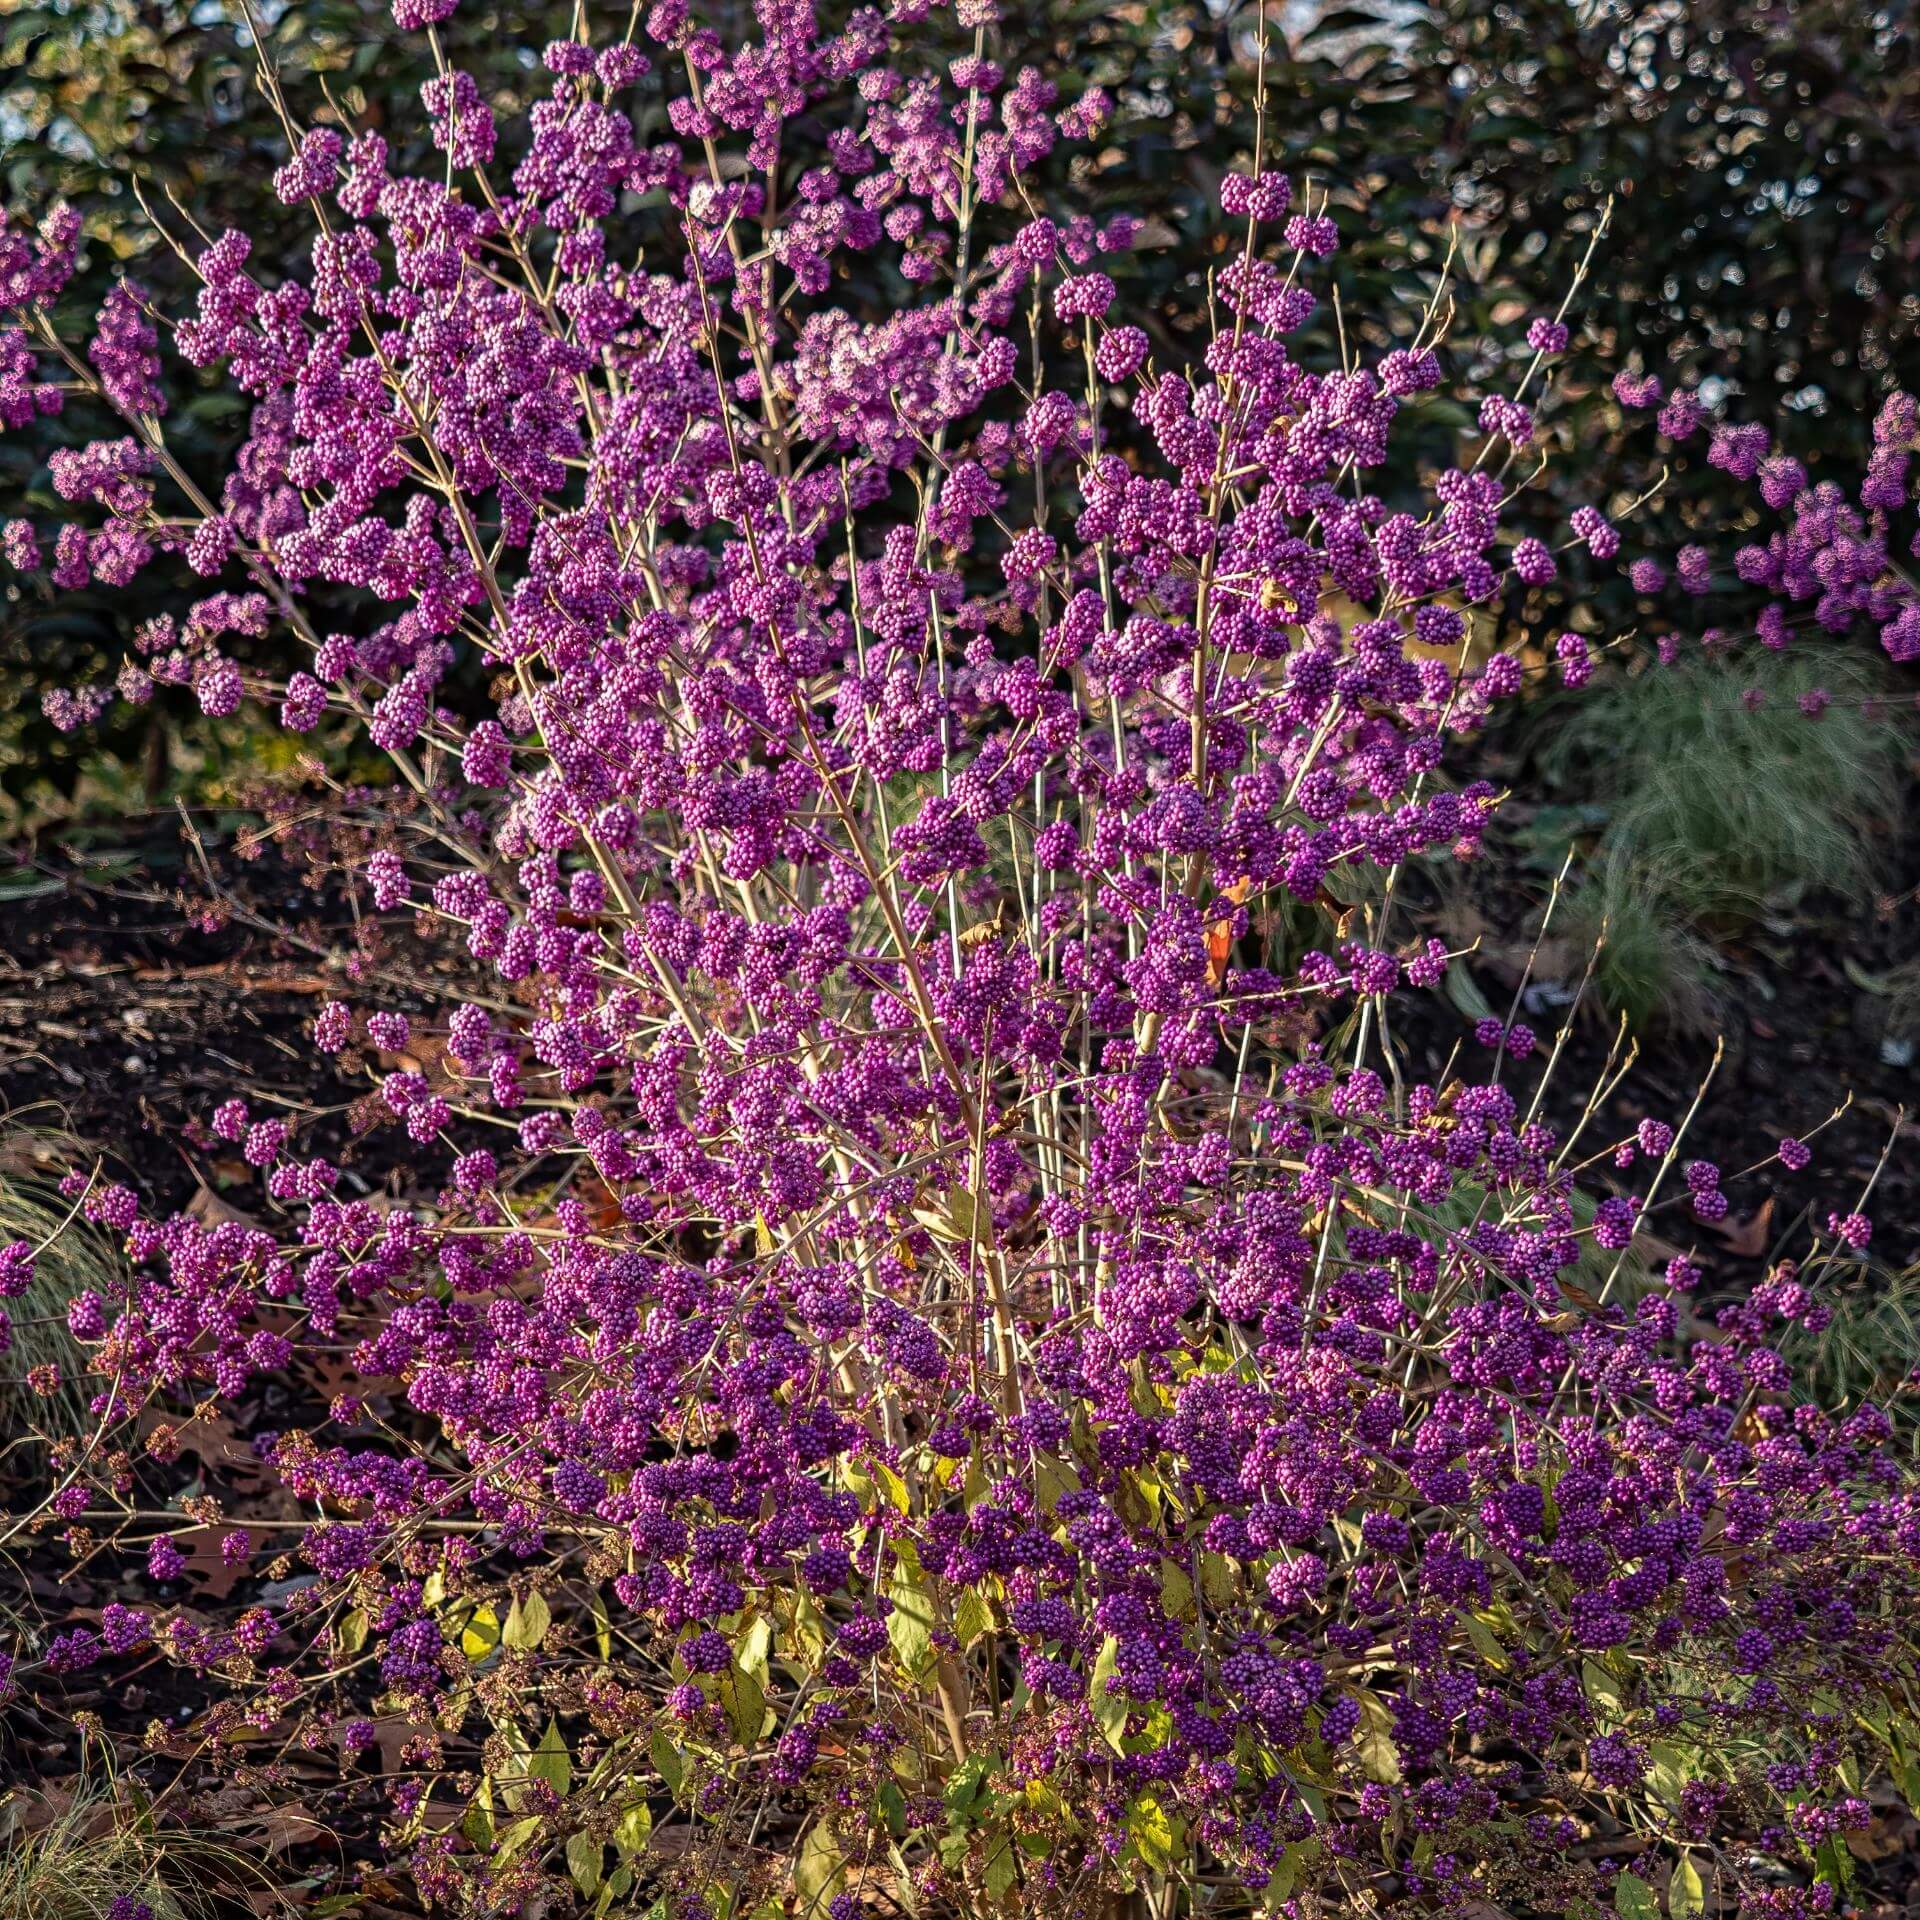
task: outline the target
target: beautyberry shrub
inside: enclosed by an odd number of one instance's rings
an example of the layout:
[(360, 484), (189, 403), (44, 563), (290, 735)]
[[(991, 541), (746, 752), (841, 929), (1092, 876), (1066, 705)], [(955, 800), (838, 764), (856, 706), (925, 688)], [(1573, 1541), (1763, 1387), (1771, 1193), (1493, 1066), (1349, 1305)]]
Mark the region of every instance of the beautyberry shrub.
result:
[[(65, 589), (182, 564), (207, 584), (188, 620), (153, 622), (114, 687), (66, 691), (63, 723), (180, 687), (215, 717), (261, 701), (295, 733), (344, 722), (391, 765), (395, 790), (353, 877), (370, 922), (401, 915), (463, 956), (469, 984), (428, 1020), (371, 999), (322, 1009), (313, 1045), (378, 1051), (369, 1110), (446, 1175), (434, 1205), (355, 1198), (294, 1123), (221, 1105), (210, 1124), (265, 1175), (273, 1224), (145, 1214), (130, 1189), (74, 1185), (137, 1263), (125, 1297), (75, 1302), (104, 1420), (247, 1395), (321, 1346), (352, 1360), (325, 1424), (256, 1443), (305, 1519), (278, 1544), (309, 1579), (215, 1627), (179, 1608), (180, 1545), (146, 1545), (151, 1600), (44, 1652), (54, 1674), (149, 1647), (204, 1677), (215, 1751), (261, 1735), (358, 1759), (394, 1729), (387, 1842), (429, 1904), (484, 1915), (570, 1898), (675, 1912), (1086, 1911), (1127, 1892), (1308, 1914), (1326, 1897), (1413, 1908), (1652, 1912), (1661, 1858), (1673, 1920), (1700, 1910), (1702, 1876), (1781, 1916), (1830, 1908), (1870, 1770), (1910, 1755), (1920, 1493), (1880, 1410), (1795, 1406), (1777, 1338), (1820, 1320), (1819, 1277), (1866, 1241), (1858, 1214), (1710, 1326), (1687, 1312), (1688, 1260), (1639, 1291), (1623, 1278), (1639, 1221), (1656, 1207), (1725, 1213), (1719, 1173), (1655, 1120), (1612, 1150), (1644, 1190), (1583, 1204), (1562, 1144), (1512, 1080), (1536, 1036), (1496, 1017), (1476, 1083), (1406, 1084), (1387, 1032), (1392, 995), (1436, 982), (1450, 955), (1393, 929), (1393, 874), (1414, 854), (1473, 854), (1498, 798), (1447, 760), (1529, 677), (1520, 652), (1474, 657), (1472, 610), (1560, 561), (1502, 524), (1568, 318), (1537, 316), (1516, 383), (1442, 472), (1395, 458), (1396, 429), (1443, 380), (1436, 306), (1407, 347), (1326, 367), (1289, 353), (1340, 234), (1322, 196), (1250, 164), (1221, 189), (1244, 234), (1177, 321), (1127, 308), (1132, 220), (1034, 204), (1027, 171), (1065, 142), (1098, 159), (1103, 97), (993, 60), (992, 8), (758, 6), (744, 37), (658, 0), (627, 40), (555, 43), (523, 129), (450, 68), (422, 97), (443, 165), (396, 175), (378, 133), (299, 125), (276, 191), (314, 214), (311, 259), (279, 276), (234, 232), (190, 248), (202, 291), (169, 339), (253, 409), (242, 459), (215, 484), (180, 463), (159, 413), (161, 332), (129, 286), (77, 347), (52, 322), (80, 237), (70, 215), (0, 229), (0, 419), (17, 428), (83, 384), (125, 427), (55, 457), (64, 524), (8, 523), (6, 557)], [(1722, 425), (1708, 457), (1783, 522), (1736, 562), (1769, 645), (1805, 619), (1920, 652), (1920, 613), (1894, 562), (1916, 411), (1893, 399), (1856, 499), (1770, 455), (1764, 428)], [(1662, 592), (1668, 574), (1593, 503), (1564, 542)], [(1255, 921), (1287, 899), (1339, 920), (1297, 967), (1270, 967)], [(858, 254), (892, 275), (894, 311), (846, 312), (835, 277)], [(87, 1454), (63, 1460), (55, 1514), (123, 1497)], [(1570, 685), (1594, 671), (1586, 638), (1535, 636)], [(1659, 430), (1699, 431), (1698, 402), (1673, 396)]]

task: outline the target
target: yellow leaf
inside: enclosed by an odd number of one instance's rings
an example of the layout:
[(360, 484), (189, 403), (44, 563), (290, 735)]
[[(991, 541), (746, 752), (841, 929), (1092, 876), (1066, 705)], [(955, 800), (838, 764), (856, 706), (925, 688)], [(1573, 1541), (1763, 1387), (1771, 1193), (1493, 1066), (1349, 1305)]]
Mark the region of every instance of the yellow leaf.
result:
[(1186, 1573), (1171, 1560), (1161, 1562), (1160, 1595), (1163, 1608), (1171, 1618), (1180, 1618), (1192, 1614), (1194, 1606), (1194, 1586)]
[(1130, 1810), (1127, 1823), (1129, 1837), (1144, 1864), (1154, 1871), (1165, 1871), (1173, 1865), (1178, 1829), (1155, 1796), (1148, 1794), (1142, 1796)]
[(1064, 1811), (1064, 1803), (1056, 1790), (1045, 1779), (1037, 1777), (1026, 1782), (1022, 1793), (1028, 1806), (1044, 1818), (1058, 1815)]
[(902, 1664), (910, 1674), (920, 1677), (932, 1669), (933, 1662), (931, 1636), (934, 1623), (932, 1598), (905, 1564), (896, 1566), (889, 1592), (893, 1609), (888, 1620), (889, 1637)]
[(1625, 1716), (1625, 1696), (1618, 1679), (1590, 1658), (1582, 1662), (1581, 1672), (1583, 1688), (1590, 1703), (1601, 1711), (1606, 1722), (1617, 1723)]
[(736, 1660), (723, 1684), (722, 1694), (734, 1736), (741, 1745), (751, 1747), (759, 1741), (767, 1716), (766, 1696), (759, 1677)]
[(499, 1644), (501, 1633), (499, 1618), (492, 1607), (483, 1605), (475, 1608), (461, 1630), (461, 1649), (472, 1659), (482, 1658)]
[(963, 1648), (969, 1647), (993, 1627), (993, 1613), (991, 1605), (983, 1595), (971, 1587), (962, 1592), (955, 1606), (954, 1619), (954, 1631)]
[(550, 1607), (545, 1598), (536, 1592), (530, 1592), (525, 1598), (514, 1602), (500, 1634), (501, 1641), (506, 1647), (519, 1650), (533, 1650), (542, 1643), (551, 1621)]
[(1216, 1608), (1224, 1608), (1233, 1602), (1240, 1584), (1234, 1566), (1225, 1555), (1208, 1550), (1199, 1554), (1199, 1566), (1201, 1590), (1208, 1604)]
[(1393, 1739), (1393, 1717), (1387, 1705), (1368, 1689), (1351, 1690), (1361, 1709), (1361, 1723), (1354, 1737), (1356, 1750), (1362, 1770), (1370, 1780), (1386, 1785), (1397, 1784), (1402, 1776), (1398, 1752)]
[(830, 1903), (843, 1887), (845, 1876), (845, 1859), (830, 1828), (822, 1821), (816, 1821), (804, 1840), (793, 1868), (794, 1887), (799, 1899), (801, 1920), (822, 1920)]
[(496, 1869), (503, 1868), (525, 1848), (541, 1830), (544, 1824), (543, 1815), (529, 1815), (513, 1821), (501, 1832), (491, 1863)]
[(913, 1218), (937, 1239), (952, 1243), (990, 1242), (992, 1235), (991, 1206), (981, 1202), (969, 1188), (955, 1187), (944, 1196), (944, 1208), (914, 1208)]
[(1670, 1920), (1694, 1920), (1704, 1909), (1704, 1889), (1702, 1878), (1689, 1853), (1683, 1852), (1673, 1868), (1668, 1887), (1668, 1907)]
[(753, 1618), (742, 1636), (736, 1652), (736, 1657), (742, 1669), (752, 1673), (764, 1684), (767, 1676), (772, 1644), (773, 1629), (771, 1620), (763, 1615)]
[(492, 1782), (490, 1776), (483, 1776), (478, 1789), (465, 1812), (461, 1825), (461, 1833), (476, 1848), (484, 1850), (492, 1845), (495, 1829), (493, 1810)]
[(1078, 1473), (1072, 1465), (1045, 1454), (1038, 1454), (1035, 1461), (1035, 1498), (1042, 1513), (1051, 1514), (1064, 1494), (1078, 1489), (1080, 1482)]
[(1116, 1636), (1108, 1635), (1104, 1641), (1089, 1682), (1089, 1704), (1103, 1735), (1116, 1752), (1121, 1751), (1128, 1710), (1124, 1701), (1113, 1694), (1111, 1684), (1116, 1671), (1118, 1644)]
[(613, 1840), (623, 1859), (635, 1858), (646, 1850), (652, 1829), (652, 1814), (643, 1800), (628, 1808), (621, 1816), (613, 1829)]
[(964, 1506), (970, 1512), (988, 1496), (989, 1487), (984, 1466), (977, 1451), (970, 1451), (967, 1460), (964, 1482)]
[(828, 1625), (824, 1614), (811, 1593), (802, 1586), (794, 1598), (791, 1635), (796, 1648), (806, 1659), (809, 1666), (817, 1664), (824, 1655), (828, 1641)]

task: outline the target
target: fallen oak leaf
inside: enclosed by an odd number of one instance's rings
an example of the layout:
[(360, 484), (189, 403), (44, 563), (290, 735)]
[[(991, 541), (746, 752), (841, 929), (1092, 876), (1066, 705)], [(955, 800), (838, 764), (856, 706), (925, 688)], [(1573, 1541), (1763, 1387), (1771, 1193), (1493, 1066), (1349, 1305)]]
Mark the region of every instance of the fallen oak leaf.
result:
[[(172, 1537), (187, 1555), (182, 1578), (208, 1599), (224, 1600), (249, 1573), (249, 1564), (257, 1545), (253, 1531), (247, 1528), (222, 1525), (197, 1527)], [(248, 1559), (229, 1562), (220, 1545), (228, 1534), (246, 1533), (249, 1547)]]
[(1763, 1258), (1771, 1241), (1771, 1226), (1776, 1200), (1770, 1194), (1752, 1214), (1736, 1218), (1730, 1216), (1709, 1224), (1728, 1252), (1739, 1258), (1754, 1259)]
[(219, 1831), (257, 1837), (257, 1843), (270, 1853), (286, 1852), (324, 1838), (328, 1829), (296, 1801), (290, 1805), (258, 1807), (219, 1821)]
[(214, 1227), (228, 1223), (236, 1223), (249, 1228), (259, 1228), (263, 1224), (256, 1215), (233, 1206), (202, 1183), (189, 1201), (185, 1210), (190, 1217), (205, 1226)]

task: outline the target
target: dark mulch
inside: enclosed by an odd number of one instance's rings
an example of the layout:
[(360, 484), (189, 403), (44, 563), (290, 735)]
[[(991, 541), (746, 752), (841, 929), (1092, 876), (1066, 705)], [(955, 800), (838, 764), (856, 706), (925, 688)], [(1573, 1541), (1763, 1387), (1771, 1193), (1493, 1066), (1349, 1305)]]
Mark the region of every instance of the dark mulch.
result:
[(160, 1205), (184, 1205), (202, 1188), (243, 1204), (258, 1182), (235, 1148), (206, 1136), (203, 1125), (222, 1100), (244, 1097), (258, 1118), (289, 1117), (301, 1151), (325, 1153), (345, 1169), (348, 1191), (404, 1191), (438, 1171), (391, 1125), (369, 1130), (356, 1105), (372, 1092), (385, 1062), (354, 1051), (331, 1059), (311, 1045), (311, 1019), (328, 998), (365, 1000), (420, 1014), (459, 986), (459, 962), (443, 951), (389, 937), (368, 975), (356, 948), (353, 906), (270, 844), (255, 851), (245, 838), (216, 840), (165, 817), (131, 824), (108, 855), (56, 851), (0, 875), (0, 1080), (5, 1114), (23, 1125), (60, 1125), (106, 1156), (116, 1178), (127, 1179)]

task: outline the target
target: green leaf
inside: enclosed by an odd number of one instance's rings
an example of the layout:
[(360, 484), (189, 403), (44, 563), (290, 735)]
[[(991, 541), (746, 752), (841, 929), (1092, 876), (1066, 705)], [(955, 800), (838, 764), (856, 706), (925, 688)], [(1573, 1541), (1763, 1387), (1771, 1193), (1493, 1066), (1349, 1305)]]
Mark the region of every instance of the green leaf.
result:
[(721, 1690), (734, 1738), (743, 1746), (752, 1747), (760, 1739), (767, 1715), (766, 1693), (757, 1674), (740, 1664), (737, 1657)]
[(899, 1788), (891, 1781), (883, 1781), (877, 1795), (878, 1807), (890, 1834), (897, 1840), (905, 1837), (907, 1830), (907, 1803)]
[(343, 1617), (336, 1630), (336, 1640), (341, 1652), (350, 1655), (358, 1652), (365, 1644), (370, 1632), (370, 1620), (367, 1611), (362, 1608), (354, 1608)]
[(1581, 1672), (1583, 1688), (1590, 1703), (1599, 1709), (1606, 1723), (1617, 1723), (1624, 1719), (1626, 1711), (1625, 1695), (1618, 1680), (1603, 1667), (1589, 1659), (1582, 1662)]
[(549, 1603), (538, 1592), (529, 1592), (523, 1600), (515, 1599), (499, 1636), (503, 1646), (518, 1650), (533, 1650), (542, 1643), (551, 1622)]
[(1614, 1890), (1614, 1907), (1623, 1920), (1658, 1920), (1658, 1902), (1653, 1889), (1646, 1881), (1631, 1873), (1623, 1870), (1616, 1875)]
[(988, 1754), (975, 1752), (962, 1762), (946, 1785), (943, 1796), (944, 1803), (950, 1816), (963, 1824), (970, 1823), (974, 1814), (988, 1797), (988, 1783), (996, 1764)]
[(1393, 1737), (1393, 1716), (1387, 1704), (1368, 1689), (1357, 1688), (1352, 1690), (1361, 1710), (1361, 1720), (1354, 1736), (1354, 1744), (1362, 1771), (1370, 1781), (1385, 1785), (1398, 1784), (1402, 1777), (1400, 1758)]
[(996, 1902), (1004, 1900), (1017, 1883), (1019, 1875), (1016, 1857), (1007, 1835), (999, 1831), (992, 1838), (984, 1870), (984, 1885), (989, 1898)]
[(1505, 1671), (1512, 1662), (1487, 1622), (1474, 1612), (1465, 1612), (1462, 1618), (1469, 1640), (1485, 1662), (1498, 1671)]
[(495, 1834), (491, 1776), (483, 1776), (476, 1792), (466, 1810), (461, 1823), (461, 1833), (475, 1848), (484, 1851), (492, 1846)]
[(1297, 1844), (1286, 1848), (1262, 1896), (1263, 1905), (1270, 1911), (1276, 1910), (1292, 1896), (1299, 1874), (1302, 1850)]
[(1654, 1793), (1669, 1806), (1678, 1809), (1685, 1788), (1696, 1772), (1694, 1757), (1686, 1748), (1667, 1741), (1653, 1741), (1648, 1747), (1647, 1781)]
[(801, 1920), (820, 1920), (832, 1899), (841, 1891), (845, 1876), (845, 1860), (830, 1828), (824, 1821), (817, 1820), (807, 1833), (793, 1868), (794, 1887), (799, 1899)]
[(1916, 1760), (1916, 1744), (1915, 1731), (1907, 1722), (1891, 1721), (1887, 1735), (1891, 1752), (1893, 1776), (1910, 1810), (1920, 1810), (1920, 1760)]
[(1885, 997), (1897, 991), (1897, 982), (1888, 975), (1871, 973), (1850, 955), (1845, 955), (1841, 961), (1843, 971), (1850, 982), (1861, 990), (1878, 997)]
[(584, 1833), (576, 1833), (566, 1841), (565, 1855), (570, 1876), (582, 1895), (591, 1896), (601, 1884), (602, 1842)]
[(1172, 1866), (1177, 1844), (1178, 1828), (1155, 1796), (1148, 1794), (1140, 1797), (1129, 1811), (1127, 1826), (1129, 1838), (1143, 1863), (1154, 1871), (1166, 1871)]
[(888, 1594), (894, 1606), (888, 1620), (888, 1635), (903, 1667), (915, 1678), (923, 1678), (934, 1666), (931, 1638), (934, 1622), (933, 1601), (918, 1575), (899, 1562), (895, 1568)]
[(954, 1619), (954, 1630), (963, 1648), (969, 1647), (992, 1628), (994, 1620), (991, 1604), (976, 1589), (969, 1587), (962, 1592), (955, 1606)]
[(1464, 965), (1457, 962), (1447, 968), (1444, 984), (1447, 997), (1464, 1016), (1475, 1022), (1493, 1017), (1493, 1008)]
[(656, 1730), (651, 1739), (649, 1750), (650, 1759), (668, 1793), (677, 1797), (684, 1782), (686, 1769), (681, 1755), (664, 1733)]
[(1118, 1644), (1116, 1636), (1108, 1635), (1104, 1641), (1089, 1682), (1089, 1701), (1091, 1709), (1103, 1735), (1116, 1752), (1121, 1751), (1128, 1710), (1124, 1700), (1114, 1694), (1111, 1684), (1116, 1671)]
[(1701, 1876), (1689, 1853), (1683, 1851), (1671, 1872), (1668, 1890), (1668, 1910), (1671, 1920), (1693, 1920), (1703, 1911), (1705, 1894)]
[(1819, 1882), (1833, 1886), (1838, 1892), (1844, 1893), (1851, 1887), (1854, 1875), (1853, 1857), (1841, 1838), (1832, 1835), (1820, 1845), (1815, 1854), (1816, 1878)]
[(635, 1858), (646, 1851), (653, 1825), (652, 1812), (645, 1802), (641, 1801), (629, 1807), (622, 1813), (613, 1830), (613, 1841), (623, 1860)]
[(528, 1761), (527, 1772), (533, 1777), (546, 1780), (562, 1798), (566, 1795), (572, 1780), (571, 1763), (567, 1747), (554, 1719), (550, 1719), (540, 1742)]

